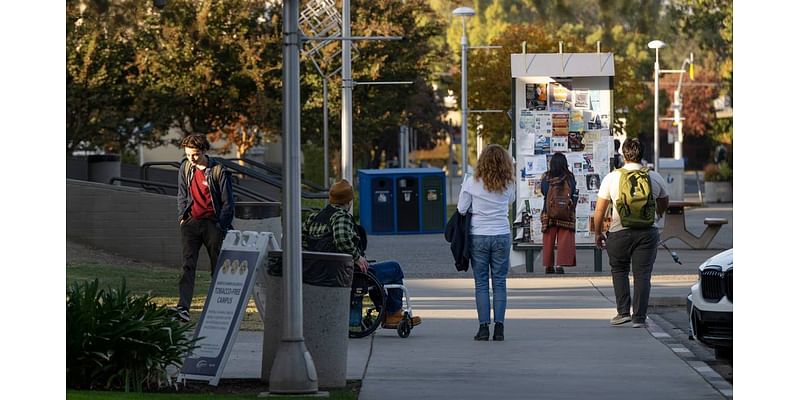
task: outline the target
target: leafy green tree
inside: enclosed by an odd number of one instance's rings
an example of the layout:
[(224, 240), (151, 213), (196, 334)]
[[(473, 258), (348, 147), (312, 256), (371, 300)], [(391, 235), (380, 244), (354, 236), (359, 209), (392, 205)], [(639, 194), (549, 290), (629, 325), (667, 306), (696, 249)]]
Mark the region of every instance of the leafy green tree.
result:
[[(358, 85), (353, 90), (353, 146), (354, 162), (357, 167), (378, 166), (382, 155), (391, 160), (398, 152), (398, 133), (401, 125), (405, 124), (416, 129), (420, 148), (432, 148), (447, 126), (440, 120), (444, 109), (432, 85), (438, 62), (447, 56), (436, 39), (443, 37), (444, 25), (425, 0), (408, 0), (404, 2), (382, 0), (353, 2), (351, 14), (353, 36), (403, 36), (403, 41), (357, 41), (353, 43), (352, 75), (354, 80), (362, 82), (379, 81), (413, 81), (412, 85)], [(304, 70), (301, 76), (306, 89), (304, 93), (302, 134), (304, 141), (322, 142), (322, 82), (319, 73), (308, 63), (304, 63)], [(341, 110), (341, 74), (335, 74), (329, 82), (329, 110)], [(330, 112), (329, 128), (332, 150), (339, 147), (340, 129), (338, 113)], [(340, 57), (335, 55), (338, 45), (331, 45), (323, 50), (328, 57), (321, 67), (329, 73), (340, 65)], [(331, 156), (336, 157), (336, 153), (331, 150)]]
[(68, 0), (66, 4), (66, 52), (67, 57), (66, 100), (67, 111), (66, 136), (66, 150), (69, 154), (77, 150), (101, 150), (110, 152), (123, 153), (132, 149), (140, 142), (149, 145), (160, 145), (160, 134), (169, 124), (170, 117), (161, 112), (160, 103), (165, 94), (143, 84), (140, 71), (136, 66), (136, 55), (138, 27), (136, 21), (146, 20), (153, 12), (139, 2), (91, 0)]

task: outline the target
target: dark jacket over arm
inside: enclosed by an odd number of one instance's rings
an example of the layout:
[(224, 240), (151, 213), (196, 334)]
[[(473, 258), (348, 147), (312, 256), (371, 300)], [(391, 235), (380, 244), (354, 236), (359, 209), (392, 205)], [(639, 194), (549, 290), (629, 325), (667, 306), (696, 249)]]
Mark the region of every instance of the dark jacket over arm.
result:
[(450, 246), (454, 259), (457, 271), (468, 271), (470, 259), (469, 243), (468, 239), (470, 230), (471, 217), (471, 213), (467, 211), (466, 215), (461, 215), (456, 209), (448, 222), (445, 231), (445, 239), (451, 244)]

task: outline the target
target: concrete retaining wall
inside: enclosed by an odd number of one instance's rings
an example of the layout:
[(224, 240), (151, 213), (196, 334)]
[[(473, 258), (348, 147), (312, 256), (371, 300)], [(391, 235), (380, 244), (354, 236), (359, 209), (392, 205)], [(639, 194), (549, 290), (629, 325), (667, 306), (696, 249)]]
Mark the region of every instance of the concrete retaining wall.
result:
[[(67, 238), (76, 242), (124, 256), (147, 262), (180, 268), (181, 264), (181, 248), (179, 227), (177, 221), (177, 205), (175, 196), (153, 194), (140, 189), (67, 179), (67, 209), (66, 218)], [(206, 251), (201, 249), (198, 266), (201, 270), (209, 270), (210, 263)]]

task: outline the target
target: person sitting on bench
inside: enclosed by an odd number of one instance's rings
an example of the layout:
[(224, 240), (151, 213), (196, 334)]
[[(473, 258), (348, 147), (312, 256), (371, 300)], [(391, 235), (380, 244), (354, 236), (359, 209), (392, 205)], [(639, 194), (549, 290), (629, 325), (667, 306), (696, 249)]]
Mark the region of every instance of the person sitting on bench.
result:
[[(404, 275), (400, 264), (393, 260), (369, 264), (365, 258), (364, 253), (359, 246), (359, 237), (353, 215), (349, 211), (354, 194), (352, 185), (346, 180), (342, 180), (332, 185), (329, 191), (329, 204), (321, 211), (310, 215), (303, 224), (302, 229), (303, 249), (312, 251), (345, 253), (352, 255), (355, 266), (363, 272), (370, 272), (383, 284), (403, 284)], [(403, 318), (404, 314), (402, 306), (402, 289), (388, 289), (384, 326), (386, 328), (396, 328), (398, 324)], [(410, 321), (413, 326), (419, 325), (422, 319), (418, 316), (413, 316)]]

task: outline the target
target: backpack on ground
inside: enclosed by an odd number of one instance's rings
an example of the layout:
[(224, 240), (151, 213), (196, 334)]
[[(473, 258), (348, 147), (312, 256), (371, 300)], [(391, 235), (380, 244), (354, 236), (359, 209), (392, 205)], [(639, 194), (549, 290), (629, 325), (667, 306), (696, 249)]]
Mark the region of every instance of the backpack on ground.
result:
[(637, 170), (628, 170), (620, 167), (619, 198), (615, 205), (620, 218), (622, 226), (628, 228), (647, 228), (652, 226), (655, 220), (656, 205), (652, 190), (651, 182), (647, 167)]
[(572, 189), (569, 183), (567, 175), (557, 178), (549, 178), (548, 182), (549, 186), (546, 198), (546, 213), (548, 218), (556, 220), (567, 221), (573, 220), (573, 211), (574, 207), (572, 197)]

